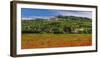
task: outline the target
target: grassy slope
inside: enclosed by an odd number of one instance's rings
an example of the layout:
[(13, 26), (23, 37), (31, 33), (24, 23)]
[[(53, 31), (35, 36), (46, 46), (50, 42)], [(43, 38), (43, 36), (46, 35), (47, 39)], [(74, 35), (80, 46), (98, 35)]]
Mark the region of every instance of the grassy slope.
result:
[(46, 48), (59, 47), (66, 47), (79, 46), (88, 46), (92, 45), (92, 38), (91, 34), (22, 34), (22, 49), (36, 48)]

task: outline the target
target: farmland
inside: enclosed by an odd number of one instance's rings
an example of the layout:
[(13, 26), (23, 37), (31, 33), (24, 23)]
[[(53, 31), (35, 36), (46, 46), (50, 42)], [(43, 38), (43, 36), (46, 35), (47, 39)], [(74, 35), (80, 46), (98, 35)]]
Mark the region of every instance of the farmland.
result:
[(26, 49), (37, 48), (47, 48), (60, 47), (68, 47), (81, 46), (91, 46), (92, 44), (91, 34), (35, 34), (29, 33), (31, 34), (22, 34), (22, 49)]
[(21, 23), (22, 28), (21, 31), (22, 29), (22, 33), (21, 48), (24, 49), (39, 48), (46, 48), (61, 47), (67, 47), (82, 46), (91, 46), (92, 44), (92, 19), (84, 17), (67, 16), (64, 16), (58, 15), (60, 16), (56, 16), (53, 18), (45, 19), (41, 18), (37, 18), (29, 20), (22, 20)]

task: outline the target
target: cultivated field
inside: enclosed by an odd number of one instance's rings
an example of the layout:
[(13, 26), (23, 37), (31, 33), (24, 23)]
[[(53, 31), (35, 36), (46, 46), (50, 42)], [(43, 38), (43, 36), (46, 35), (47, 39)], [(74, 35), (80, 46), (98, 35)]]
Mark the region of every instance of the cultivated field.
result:
[(67, 47), (80, 46), (91, 46), (92, 44), (92, 35), (90, 34), (35, 34), (29, 33), (31, 34), (28, 33), (24, 34), (23, 32), (22, 36), (22, 40), (21, 47), (23, 49), (29, 49), (33, 48), (31, 49), (36, 48), (48, 48), (61, 47)]

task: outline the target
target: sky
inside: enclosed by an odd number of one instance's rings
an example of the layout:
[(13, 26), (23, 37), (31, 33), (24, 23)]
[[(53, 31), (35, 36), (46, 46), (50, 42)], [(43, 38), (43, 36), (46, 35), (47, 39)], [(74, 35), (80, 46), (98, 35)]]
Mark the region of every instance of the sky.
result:
[(21, 18), (26, 19), (26, 17), (28, 21), (28, 19), (37, 18), (46, 18), (44, 19), (54, 17), (59, 15), (66, 16), (72, 16), (83, 17), (92, 18), (92, 12), (90, 11), (80, 11), (76, 10), (78, 11), (72, 10), (62, 10), (48, 9), (40, 9), (26, 8), (21, 8)]

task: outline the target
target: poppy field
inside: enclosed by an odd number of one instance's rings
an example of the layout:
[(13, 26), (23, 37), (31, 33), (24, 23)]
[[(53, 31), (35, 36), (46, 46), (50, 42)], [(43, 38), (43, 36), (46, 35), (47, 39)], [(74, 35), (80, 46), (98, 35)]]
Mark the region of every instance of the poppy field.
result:
[(22, 37), (22, 42), (21, 46), (22, 44), (22, 49), (29, 49), (34, 48), (32, 49), (37, 48), (52, 48), (57, 47), (55, 48), (60, 47), (72, 47), (76, 46), (74, 47), (81, 46), (91, 46), (92, 44), (92, 39), (91, 34), (23, 34)]

